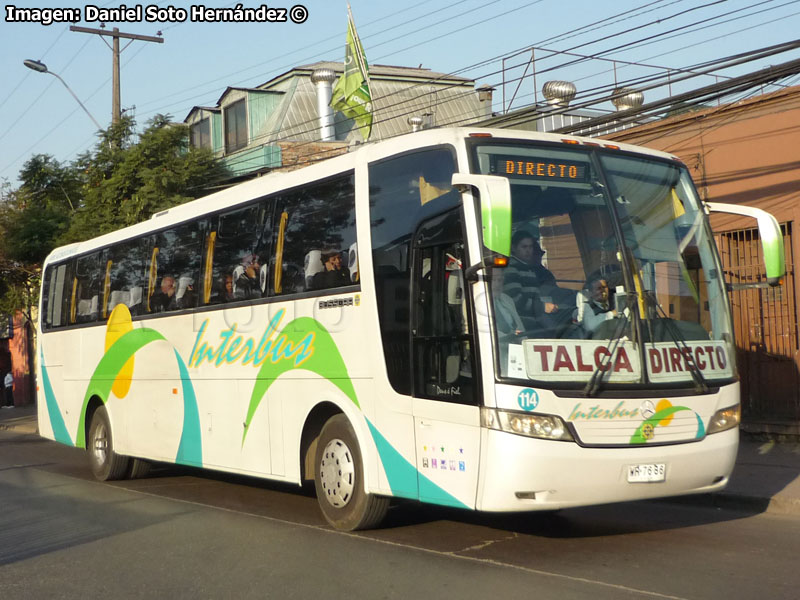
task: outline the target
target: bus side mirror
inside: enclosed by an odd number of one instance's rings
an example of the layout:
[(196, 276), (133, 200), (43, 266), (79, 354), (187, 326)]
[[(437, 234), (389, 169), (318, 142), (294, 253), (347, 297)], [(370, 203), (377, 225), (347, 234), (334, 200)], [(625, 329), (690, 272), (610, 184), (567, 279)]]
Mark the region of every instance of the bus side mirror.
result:
[(761, 209), (746, 206), (723, 203), (704, 202), (709, 212), (718, 212), (750, 217), (757, 220), (759, 235), (761, 241), (767, 277), (767, 283), (771, 286), (780, 286), (786, 273), (783, 236), (779, 224), (773, 215)]
[(506, 257), (510, 256), (511, 246), (511, 197), (510, 184), (508, 178), (498, 176), (454, 173), (452, 177), (452, 185), (462, 193), (473, 189), (478, 191), (480, 200), (483, 241), (484, 246), (493, 253)]

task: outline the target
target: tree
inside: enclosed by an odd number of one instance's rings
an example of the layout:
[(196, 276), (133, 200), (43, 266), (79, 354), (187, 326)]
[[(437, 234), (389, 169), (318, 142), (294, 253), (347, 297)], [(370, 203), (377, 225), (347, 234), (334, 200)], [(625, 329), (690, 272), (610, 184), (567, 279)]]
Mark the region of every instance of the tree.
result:
[(209, 150), (190, 147), (188, 125), (170, 123), (168, 115), (156, 115), (134, 143), (134, 119), (126, 116), (103, 133), (94, 154), (83, 157), (78, 161), (85, 173), (86, 183), (84, 199), (73, 220), (65, 241), (84, 239), (140, 222), (159, 212), (203, 195), (208, 184), (224, 176), (224, 169)]
[(75, 203), (79, 202), (82, 196), (83, 180), (74, 166), (61, 164), (50, 155), (36, 154), (24, 164), (20, 174), (21, 186), (13, 191), (5, 182), (0, 207), (0, 309), (0, 313), (12, 314), (21, 310), (27, 318), (31, 320), (32, 307), (37, 304), (41, 264), (67, 230)]

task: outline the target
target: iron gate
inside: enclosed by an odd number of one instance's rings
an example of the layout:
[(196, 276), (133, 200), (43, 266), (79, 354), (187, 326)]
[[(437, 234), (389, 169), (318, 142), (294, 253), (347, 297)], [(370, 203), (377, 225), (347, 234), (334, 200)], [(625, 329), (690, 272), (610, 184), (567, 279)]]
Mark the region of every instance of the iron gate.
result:
[[(782, 286), (771, 288), (767, 286), (763, 263), (762, 250), (757, 229), (747, 229), (718, 233), (715, 237), (721, 254), (726, 280), (729, 285), (737, 350), (737, 363), (741, 380), (741, 398), (744, 421), (800, 421), (800, 380), (798, 344), (797, 311), (793, 263), (792, 222), (781, 224), (784, 239), (787, 274)], [(760, 287), (743, 287), (755, 284)]]

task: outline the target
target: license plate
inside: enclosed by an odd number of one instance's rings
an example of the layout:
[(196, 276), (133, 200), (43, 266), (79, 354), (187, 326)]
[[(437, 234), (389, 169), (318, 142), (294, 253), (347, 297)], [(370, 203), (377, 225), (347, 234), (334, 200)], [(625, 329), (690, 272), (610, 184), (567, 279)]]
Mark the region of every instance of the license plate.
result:
[(644, 464), (628, 465), (627, 476), (628, 483), (638, 483), (661, 482), (666, 480), (666, 466), (663, 462), (656, 464)]

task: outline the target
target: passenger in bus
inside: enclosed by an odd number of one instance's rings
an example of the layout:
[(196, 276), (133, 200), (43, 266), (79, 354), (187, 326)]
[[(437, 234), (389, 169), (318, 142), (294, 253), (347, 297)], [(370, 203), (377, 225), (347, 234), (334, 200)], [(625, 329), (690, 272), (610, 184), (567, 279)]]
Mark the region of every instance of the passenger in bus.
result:
[(183, 275), (178, 280), (176, 298), (176, 305), (178, 309), (190, 308), (194, 308), (196, 305), (197, 296), (194, 287), (194, 278), (188, 275)]
[(495, 314), (495, 325), (498, 336), (498, 340), (501, 344), (523, 339), (525, 330), (524, 323), (517, 310), (513, 300), (508, 294), (504, 293), (504, 283), (505, 269), (495, 267), (491, 272), (491, 281), (492, 297)]
[(233, 270), (232, 280), (233, 292), (234, 298), (238, 300), (244, 299), (261, 298), (261, 288), (259, 279), (260, 265), (258, 256), (254, 254), (247, 254), (243, 256), (241, 263)]
[(176, 310), (178, 306), (176, 295), (176, 279), (172, 276), (164, 276), (161, 281), (160, 289), (153, 294), (150, 299), (150, 312), (160, 312)]
[(222, 277), (221, 282), (220, 288), (221, 290), (220, 294), (220, 298), (222, 302), (230, 302), (235, 300), (234, 290), (233, 285), (233, 275), (227, 274)]
[(557, 287), (555, 276), (540, 263), (545, 253), (536, 237), (528, 231), (519, 230), (512, 237), (512, 255), (506, 270), (504, 292), (511, 297), (528, 330), (540, 330), (540, 337), (553, 337), (560, 328), (571, 320), (574, 310), (575, 292)]
[(579, 293), (577, 301), (578, 312), (576, 318), (577, 323), (582, 327), (587, 334), (591, 334), (604, 322), (617, 316), (611, 301), (609, 286), (607, 280), (598, 275), (589, 278), (583, 290)]
[(343, 286), (350, 284), (349, 272), (343, 268), (343, 262), (340, 250), (329, 250), (322, 253), (322, 261), (325, 269), (315, 274), (312, 281), (312, 289), (318, 290)]

